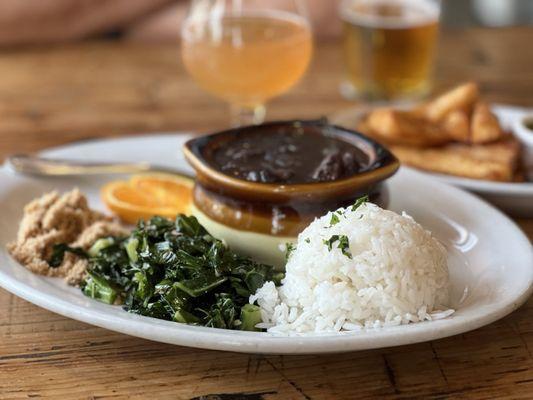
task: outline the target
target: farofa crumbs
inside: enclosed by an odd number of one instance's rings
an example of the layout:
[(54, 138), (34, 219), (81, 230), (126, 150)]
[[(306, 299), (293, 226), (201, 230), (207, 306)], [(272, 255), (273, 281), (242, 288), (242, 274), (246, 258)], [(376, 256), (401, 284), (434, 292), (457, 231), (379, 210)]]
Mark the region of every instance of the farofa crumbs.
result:
[(55, 191), (46, 194), (32, 201), (24, 207), (24, 213), (19, 228), (16, 241), (9, 243), (6, 247), (12, 256), (32, 272), (51, 277), (64, 277), (67, 282), (72, 285), (78, 285), (83, 279), (86, 272), (87, 260), (74, 254), (67, 252), (61, 265), (55, 268), (50, 267), (48, 261), (52, 255), (53, 245), (61, 243), (65, 243), (73, 247), (81, 247), (87, 251), (97, 239), (110, 236), (125, 236), (129, 233), (118, 221), (97, 211), (90, 209), (86, 198), (77, 188), (61, 195)]

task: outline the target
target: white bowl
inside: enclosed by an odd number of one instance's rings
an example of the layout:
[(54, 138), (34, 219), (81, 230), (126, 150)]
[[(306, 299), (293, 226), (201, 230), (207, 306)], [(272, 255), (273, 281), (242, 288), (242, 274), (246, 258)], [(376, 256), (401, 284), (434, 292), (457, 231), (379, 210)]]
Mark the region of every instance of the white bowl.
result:
[[(512, 127), (514, 133), (519, 140), (528, 148), (533, 149), (533, 113), (528, 113), (515, 120)], [(528, 123), (530, 127), (527, 126)]]

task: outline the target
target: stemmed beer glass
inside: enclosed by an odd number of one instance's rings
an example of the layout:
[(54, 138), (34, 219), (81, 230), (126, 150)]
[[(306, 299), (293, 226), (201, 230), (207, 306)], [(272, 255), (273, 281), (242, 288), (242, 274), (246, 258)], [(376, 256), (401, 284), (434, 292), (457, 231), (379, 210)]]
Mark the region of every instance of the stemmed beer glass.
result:
[(247, 0), (193, 0), (189, 12), (182, 29), (182, 56), (187, 71), (204, 90), (230, 103), (232, 112), (233, 125), (256, 124), (263, 122), (265, 115), (265, 103), (270, 99), (287, 91), (302, 77), (311, 59), (312, 47), (312, 36), (304, 0), (286, 0), (275, 6), (264, 5), (265, 1)]

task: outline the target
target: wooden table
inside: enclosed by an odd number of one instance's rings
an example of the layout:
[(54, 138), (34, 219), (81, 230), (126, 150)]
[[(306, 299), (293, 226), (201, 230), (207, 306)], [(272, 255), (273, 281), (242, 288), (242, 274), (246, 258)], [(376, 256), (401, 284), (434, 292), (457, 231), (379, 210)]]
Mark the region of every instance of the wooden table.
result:
[[(74, 398), (271, 399), (433, 398), (533, 398), (533, 300), (503, 320), (472, 332), (432, 342), (394, 348), (321, 356), (261, 356), (209, 351), (173, 346), (130, 337), (88, 325), (56, 315), (0, 290), (0, 399), (35, 397)], [(157, 131), (185, 130), (206, 131), (227, 126), (227, 107), (198, 90), (183, 71), (177, 45), (148, 45), (113, 43), (84, 43), (59, 47), (7, 51), (0, 54), (0, 158), (12, 152), (31, 151), (76, 140)], [(489, 100), (533, 106), (533, 54), (531, 50), (532, 28), (444, 33), (439, 60), (438, 87), (447, 87), (470, 78), (479, 81)], [(338, 45), (331, 43), (317, 45), (314, 63), (304, 82), (289, 94), (271, 103), (269, 118), (318, 117), (350, 105), (337, 94), (341, 65)], [(533, 239), (533, 219), (516, 221)]]

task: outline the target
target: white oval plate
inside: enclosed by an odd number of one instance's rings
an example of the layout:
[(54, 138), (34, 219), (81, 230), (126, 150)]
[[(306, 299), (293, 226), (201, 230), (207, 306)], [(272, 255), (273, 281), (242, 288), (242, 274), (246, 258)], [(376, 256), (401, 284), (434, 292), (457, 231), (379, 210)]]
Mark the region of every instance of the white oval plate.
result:
[[(0, 172), (0, 285), (9, 291), (37, 305), (62, 315), (104, 328), (147, 339), (179, 345), (240, 352), (289, 354), (338, 352), (367, 349), (421, 342), (457, 334), (474, 329), (499, 319), (519, 307), (531, 293), (533, 276), (533, 252), (530, 242), (514, 223), (494, 208), (470, 194), (435, 181), (419, 173), (404, 169), (390, 180), (391, 208), (399, 212), (405, 210), (446, 244), (450, 255), (449, 263), (452, 289), (452, 305), (458, 309), (451, 317), (442, 320), (342, 334), (313, 335), (302, 337), (273, 336), (267, 333), (244, 332), (191, 326), (130, 314), (118, 307), (103, 304), (84, 296), (78, 289), (68, 286), (60, 279), (34, 275), (14, 261), (5, 251), (5, 245), (15, 237), (23, 205), (33, 198), (53, 189), (68, 190), (76, 185), (87, 194), (92, 206), (104, 209), (98, 198), (98, 188), (112, 177), (102, 178), (94, 177), (59, 179), (38, 179), (15, 175), (3, 168)], [(190, 172), (181, 154), (181, 148), (186, 135), (153, 135), (147, 136), (82, 143), (46, 151), (45, 155), (79, 159), (135, 161), (141, 159)]]
[[(475, 193), (481, 196), (498, 207), (513, 215), (530, 217), (533, 216), (533, 182), (515, 183), (508, 183), (478, 180), (428, 172), (420, 171), (422, 173), (442, 182), (466, 189)], [(356, 127), (361, 118), (374, 107), (368, 106), (356, 106), (356, 107), (340, 111), (330, 117), (331, 122), (352, 129)], [(492, 109), (496, 114), (505, 129), (511, 131), (513, 122), (527, 113), (533, 112), (531, 109), (524, 108), (506, 105), (493, 105)]]

